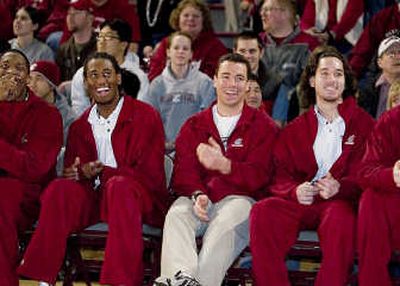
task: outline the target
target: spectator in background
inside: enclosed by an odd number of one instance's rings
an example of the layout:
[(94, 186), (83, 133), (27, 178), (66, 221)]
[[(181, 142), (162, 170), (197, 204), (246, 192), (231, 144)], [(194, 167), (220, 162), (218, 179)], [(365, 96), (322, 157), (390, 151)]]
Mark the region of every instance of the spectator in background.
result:
[(388, 94), (387, 110), (389, 110), (399, 105), (400, 105), (400, 80), (397, 80), (391, 84)]
[[(244, 102), (250, 74), (250, 66), (243, 56), (236, 54), (228, 54), (221, 57), (214, 80), (217, 96), (217, 102), (207, 109), (195, 115), (185, 122), (177, 139), (172, 189), (179, 196), (169, 210), (164, 223), (161, 262), (161, 277), (157, 279), (155, 285), (164, 286), (172, 285), (213, 286), (221, 285), (227, 270), (241, 252), (248, 244), (248, 215), (255, 200), (262, 192), (272, 178), (272, 168), (271, 155), (278, 129), (266, 113), (249, 107)], [(197, 236), (202, 236), (202, 248), (198, 251), (196, 241)]]
[(61, 117), (56, 108), (49, 105), (27, 88), (27, 84), (29, 76), (29, 62), (25, 55), (19, 50), (8, 50), (0, 56), (0, 123), (1, 127), (0, 136), (1, 155), (0, 160), (0, 186), (1, 190), (0, 195), (0, 286), (15, 286), (19, 284), (16, 269), (18, 262), (18, 233), (31, 228), (38, 216), (40, 203), (40, 196), (44, 188), (55, 175), (56, 158), (62, 144), (62, 124)]
[(45, 41), (48, 46), (56, 53), (58, 49), (60, 40), (62, 36), (62, 32), (65, 26), (65, 21), (70, 3), (75, 1), (73, 0), (58, 0), (53, 2), (53, 6), (50, 12), (51, 12), (43, 26), (40, 30), (38, 34), (38, 38), (43, 41)]
[[(84, 5), (91, 5), (92, 7), (95, 20), (93, 24), (96, 30), (105, 20), (120, 19), (125, 20), (131, 26), (132, 34), (130, 42), (132, 42), (132, 49), (136, 52), (137, 48), (137, 44), (141, 39), (139, 21), (134, 6), (126, 0), (70, 0), (71, 4), (77, 2), (88, 2)], [(56, 6), (57, 10), (53, 11), (52, 15), (50, 16), (52, 21), (48, 23), (46, 30), (42, 31), (40, 36), (47, 38), (47, 42), (51, 42), (50, 46), (56, 51), (60, 45), (69, 39), (72, 33), (67, 30), (65, 20), (69, 6), (68, 0), (56, 0), (57, 5)]]
[[(84, 1), (88, 1), (91, 3), (93, 10), (93, 14), (95, 18), (94, 25), (95, 28), (100, 27), (101, 24), (107, 20), (120, 19), (126, 21), (130, 26), (132, 31), (131, 36), (130, 42), (132, 45), (132, 51), (137, 52), (138, 48), (138, 44), (141, 39), (139, 19), (136, 13), (134, 6), (125, 0), (82, 0)], [(69, 34), (64, 31), (62, 42), (69, 38)], [(81, 0), (72, 0), (75, 1), (83, 1)]]
[(142, 261), (143, 253), (142, 223), (158, 226), (162, 225), (168, 202), (163, 164), (164, 146), (162, 124), (157, 112), (152, 108), (119, 92), (121, 81), (120, 66), (110, 54), (96, 53), (87, 59), (84, 66), (84, 76), (89, 95), (96, 103), (71, 125), (66, 149), (63, 178), (56, 179), (47, 186), (41, 198), (41, 209), (38, 226), (29, 244), (19, 268), (19, 273), (27, 277), (55, 284), (58, 273), (64, 258), (69, 235), (101, 220), (108, 223), (109, 230), (105, 252), (105, 259), (101, 269), (100, 284), (115, 285), (143, 285), (143, 270)]
[(260, 11), (263, 23), (263, 31), (260, 36), (264, 44), (264, 53), (262, 59), (266, 68), (269, 72), (278, 76), (277, 81), (274, 86), (279, 85), (280, 87), (277, 98), (274, 103), (272, 113), (272, 117), (279, 125), (283, 126), (288, 119), (289, 101), (299, 80), (301, 74), (306, 64), (309, 53), (319, 44), (317, 39), (301, 31), (297, 21), (297, 16), (296, 3), (292, 0), (265, 0)]
[(28, 86), (36, 95), (44, 100), (50, 104), (55, 106), (61, 114), (63, 122), (64, 138), (64, 143), (66, 143), (68, 132), (69, 127), (76, 117), (69, 104), (65, 96), (65, 95), (58, 93), (57, 87), (60, 83), (60, 71), (58, 67), (54, 62), (46, 61), (37, 61), (30, 66), (30, 78)]
[(168, 153), (175, 150), (175, 140), (181, 127), (188, 118), (206, 108), (210, 106), (215, 99), (215, 92), (212, 80), (205, 74), (199, 71), (199, 62), (191, 62), (192, 54), (192, 40), (190, 35), (184, 32), (175, 32), (169, 36), (167, 50), (167, 56), (169, 60), (161, 75), (157, 76), (151, 83), (149, 93), (144, 97), (138, 98), (150, 104), (158, 110), (161, 115), (164, 127), (165, 134), (166, 150)]
[[(97, 40), (97, 52), (105, 52), (115, 57), (120, 67), (126, 69), (136, 75), (140, 81), (140, 88), (138, 96), (143, 97), (149, 90), (149, 83), (146, 74), (140, 69), (139, 62), (137, 55), (129, 51), (129, 44), (131, 37), (131, 27), (127, 22), (119, 19), (107, 21), (101, 24)], [(83, 68), (81, 67), (75, 74), (73, 77), (71, 87), (71, 93), (72, 107), (77, 116), (81, 115), (85, 109), (89, 107), (91, 103), (84, 86), (83, 77)], [(137, 95), (130, 95), (135, 97)]]
[(54, 55), (52, 50), (45, 44), (36, 39), (35, 36), (36, 33), (39, 29), (40, 21), (41, 23), (40, 15), (36, 9), (28, 6), (18, 9), (13, 22), (13, 30), (16, 37), (10, 40), (11, 48), (20, 50), (25, 54), (31, 63), (35, 62), (39, 60), (43, 60), (54, 61)]
[(262, 99), (262, 90), (260, 86), (259, 80), (256, 75), (252, 74), (249, 76), (248, 85), (248, 89), (245, 95), (245, 101), (247, 105), (256, 109), (265, 110), (265, 108)]
[(235, 37), (234, 42), (233, 51), (244, 56), (249, 62), (251, 67), (251, 74), (256, 75), (262, 88), (262, 99), (265, 104), (266, 109), (269, 115), (272, 113), (272, 107), (277, 95), (280, 83), (280, 76), (269, 71), (261, 60), (264, 52), (264, 48), (262, 43), (260, 39), (256, 33), (246, 31), (241, 33)]
[(36, 95), (51, 105), (56, 107), (61, 115), (63, 123), (63, 127), (64, 143), (58, 156), (57, 161), (57, 166), (56, 168), (58, 177), (62, 175), (64, 154), (68, 133), (69, 127), (76, 117), (69, 104), (65, 95), (59, 92), (57, 87), (60, 82), (60, 72), (58, 67), (55, 63), (48, 61), (39, 61), (32, 64), (30, 68), (30, 77), (28, 86)]
[(361, 89), (358, 101), (360, 106), (362, 107), (375, 118), (379, 118), (384, 111), (386, 111), (388, 102), (388, 92), (392, 83), (400, 79), (400, 37), (392, 36), (383, 40), (379, 46), (377, 54), (378, 58), (377, 63), (381, 70), (381, 73), (376, 76), (367, 79), (366, 87)]
[[(174, 30), (188, 33), (193, 38), (193, 61), (201, 61), (200, 70), (212, 78), (214, 74), (219, 57), (227, 52), (227, 51), (224, 45), (214, 34), (212, 25), (210, 12), (207, 4), (202, 1), (204, 0), (182, 0), (170, 15), (170, 25)], [(150, 61), (150, 68), (148, 76), (151, 82), (155, 77), (161, 73), (167, 62), (167, 54), (166, 54), (168, 38), (166, 36), (160, 43), (154, 53)]]
[(96, 50), (96, 36), (93, 27), (94, 16), (92, 15), (93, 10), (90, 4), (86, 1), (79, 1), (71, 2), (68, 11), (66, 19), (67, 30), (72, 33), (71, 37), (66, 42), (61, 45), (57, 53), (56, 62), (61, 71), (61, 82), (70, 81), (75, 73), (80, 68), (87, 57)]
[(364, 0), (308, 0), (304, 11), (300, 21), (300, 28), (305, 32), (317, 38), (321, 44), (326, 44), (328, 43), (337, 47), (341, 53), (346, 53), (355, 45), (361, 34), (363, 29)]
[(358, 79), (363, 77), (365, 68), (371, 63), (381, 41), (389, 36), (394, 35), (400, 36), (400, 3), (396, 3), (391, 6), (386, 8), (375, 14), (364, 29), (359, 39), (349, 55), (349, 61), (353, 71)]
[[(171, 13), (176, 7), (181, 0), (171, 0), (167, 1), (163, 0), (142, 0), (136, 2), (137, 9), (140, 22), (141, 34), (142, 38), (141, 43), (142, 47), (152, 47), (166, 36), (167, 36), (173, 31), (169, 24), (169, 18)], [(152, 55), (143, 53), (145, 56), (149, 57)]]
[(273, 286), (290, 285), (285, 260), (286, 255), (297, 239), (299, 231), (303, 229), (317, 230), (322, 252), (322, 262), (315, 282), (317, 286), (333, 285), (338, 286), (346, 285), (354, 264), (355, 246), (356, 211), (355, 206), (361, 193), (357, 178), (360, 162), (365, 150), (365, 142), (374, 124), (373, 119), (357, 105), (353, 97), (357, 88), (349, 67), (342, 54), (332, 47), (324, 46), (314, 50), (309, 59), (300, 82), (300, 87), (314, 106), (310, 110), (289, 123), (281, 133), (275, 145), (274, 154), (274, 166), (276, 174), (270, 190), (275, 197), (266, 198), (253, 206), (250, 216), (250, 244), (253, 260), (253, 271), (256, 284)]

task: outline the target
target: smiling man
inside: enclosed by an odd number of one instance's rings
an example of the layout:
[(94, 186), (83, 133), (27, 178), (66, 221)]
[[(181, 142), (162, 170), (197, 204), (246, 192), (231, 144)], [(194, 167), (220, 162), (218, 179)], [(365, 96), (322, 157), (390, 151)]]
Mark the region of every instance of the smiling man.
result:
[(317, 230), (323, 255), (322, 263), (315, 284), (345, 286), (353, 265), (355, 249), (355, 223), (356, 211), (354, 207), (361, 192), (356, 179), (356, 173), (365, 148), (365, 141), (374, 124), (373, 120), (367, 113), (357, 106), (353, 97), (356, 89), (348, 64), (340, 53), (334, 47), (324, 46), (313, 50), (300, 82), (301, 92), (307, 97), (310, 104), (315, 104), (310, 110), (286, 126), (278, 139), (274, 153), (274, 159), (276, 174), (270, 190), (275, 197), (266, 199), (255, 204), (250, 215), (250, 236), (254, 275), (257, 285), (290, 285), (285, 264), (285, 256), (297, 238), (299, 231), (303, 229)]
[(374, 117), (378, 119), (386, 109), (389, 89), (393, 82), (400, 80), (400, 37), (395, 36), (391, 36), (384, 39), (380, 44), (377, 53), (378, 58), (377, 63), (381, 71), (376, 77), (374, 74), (373, 78), (368, 78), (366, 87), (360, 90), (359, 103), (364, 109)]
[(19, 270), (22, 275), (49, 283), (54, 283), (63, 261), (68, 235), (101, 220), (107, 222), (110, 228), (105, 251), (105, 257), (101, 274), (100, 283), (110, 285), (142, 285), (142, 222), (157, 226), (162, 225), (168, 199), (168, 194), (166, 190), (163, 165), (164, 141), (163, 127), (158, 113), (149, 106), (119, 92), (121, 80), (120, 68), (113, 57), (104, 53), (96, 53), (86, 61), (84, 68), (84, 79), (89, 94), (95, 103), (76, 121), (70, 127), (64, 163), (64, 178), (53, 181), (45, 191), (42, 197), (42, 210), (40, 214), (38, 227), (29, 245)]
[[(154, 285), (197, 285), (220, 286), (227, 270), (248, 243), (248, 215), (258, 193), (263, 190), (271, 179), (271, 151), (277, 132), (277, 128), (271, 119), (264, 112), (248, 107), (244, 102), (251, 70), (248, 61), (240, 54), (228, 54), (220, 58), (214, 79), (217, 96), (217, 103), (188, 119), (181, 129), (176, 142), (176, 153), (172, 186), (173, 190), (179, 197), (170, 208), (164, 226), (161, 265), (161, 276)], [(197, 236), (203, 236), (202, 247), (198, 254), (195, 241)]]
[(0, 285), (9, 286), (18, 286), (18, 280), (16, 269), (18, 254), (18, 232), (30, 228), (37, 217), (39, 212), (39, 199), (42, 190), (55, 175), (55, 167), (57, 155), (62, 145), (62, 124), (61, 117), (55, 107), (52, 107), (38, 97), (26, 87), (29, 76), (29, 61), (23, 53), (17, 50), (9, 50), (0, 56), (0, 146), (1, 150), (0, 161), (0, 233), (1, 237), (0, 244)]

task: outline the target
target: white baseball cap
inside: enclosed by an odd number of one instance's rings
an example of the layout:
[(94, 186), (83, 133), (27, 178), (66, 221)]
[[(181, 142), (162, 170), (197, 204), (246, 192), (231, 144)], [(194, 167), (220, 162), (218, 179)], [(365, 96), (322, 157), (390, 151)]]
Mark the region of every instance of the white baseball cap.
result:
[(381, 57), (391, 46), (395, 44), (399, 44), (400, 46), (400, 37), (394, 36), (390, 36), (381, 41), (381, 42), (378, 49), (378, 57)]

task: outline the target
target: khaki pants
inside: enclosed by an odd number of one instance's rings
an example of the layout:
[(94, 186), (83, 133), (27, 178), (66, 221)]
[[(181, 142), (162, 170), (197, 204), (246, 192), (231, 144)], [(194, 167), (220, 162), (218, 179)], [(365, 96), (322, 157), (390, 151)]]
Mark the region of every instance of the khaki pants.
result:
[[(174, 203), (167, 214), (164, 226), (162, 250), (161, 265), (161, 276), (171, 278), (180, 270), (190, 275), (198, 280), (203, 286), (220, 286), (227, 270), (245, 247), (249, 244), (249, 232), (248, 219), (250, 210), (254, 202), (252, 198), (244, 196), (229, 196), (216, 203), (211, 205), (209, 213), (210, 221), (206, 223), (200, 221), (193, 212), (193, 203), (188, 197), (179, 197)], [(202, 247), (199, 254), (197, 250), (196, 237), (203, 236)]]

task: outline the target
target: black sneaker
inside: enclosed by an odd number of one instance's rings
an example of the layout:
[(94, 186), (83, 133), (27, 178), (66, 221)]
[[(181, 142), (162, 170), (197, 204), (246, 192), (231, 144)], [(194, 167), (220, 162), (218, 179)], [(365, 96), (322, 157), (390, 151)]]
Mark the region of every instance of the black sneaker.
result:
[(186, 274), (181, 271), (179, 271), (175, 274), (174, 278), (174, 282), (173, 286), (201, 286), (201, 284), (194, 278), (189, 275)]
[(153, 282), (153, 286), (172, 286), (171, 281), (170, 279), (161, 277), (159, 277)]

